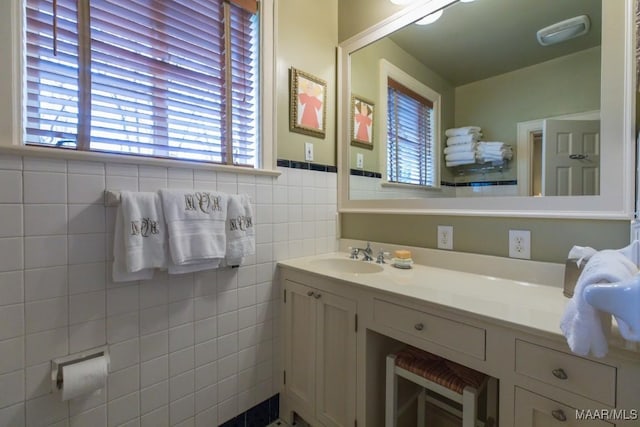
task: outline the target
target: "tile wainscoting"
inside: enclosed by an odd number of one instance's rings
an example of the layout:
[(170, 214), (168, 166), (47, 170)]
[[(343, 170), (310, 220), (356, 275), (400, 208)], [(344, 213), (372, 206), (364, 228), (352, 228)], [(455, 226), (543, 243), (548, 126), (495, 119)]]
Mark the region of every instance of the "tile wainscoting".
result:
[[(0, 425), (5, 426), (207, 426), (221, 425), (280, 392), (278, 285), (272, 281), (276, 260), (336, 250), (336, 173), (280, 167), (278, 178), (198, 169), (136, 165), (106, 161), (91, 162), (0, 154), (0, 373)], [(249, 194), (254, 202), (257, 252), (240, 267), (173, 276), (158, 272), (151, 281), (113, 283), (110, 278), (111, 247), (116, 208), (103, 206), (104, 189), (151, 191), (164, 188), (194, 188)], [(100, 394), (62, 402), (50, 389), (50, 359), (107, 344), (111, 357), (107, 388)]]

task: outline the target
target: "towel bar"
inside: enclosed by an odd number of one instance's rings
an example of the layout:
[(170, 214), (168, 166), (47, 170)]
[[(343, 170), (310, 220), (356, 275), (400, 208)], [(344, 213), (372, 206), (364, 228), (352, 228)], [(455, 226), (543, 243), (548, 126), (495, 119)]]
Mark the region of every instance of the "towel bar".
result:
[(119, 205), (120, 203), (120, 191), (118, 190), (105, 190), (104, 193), (104, 205), (107, 207), (114, 207)]

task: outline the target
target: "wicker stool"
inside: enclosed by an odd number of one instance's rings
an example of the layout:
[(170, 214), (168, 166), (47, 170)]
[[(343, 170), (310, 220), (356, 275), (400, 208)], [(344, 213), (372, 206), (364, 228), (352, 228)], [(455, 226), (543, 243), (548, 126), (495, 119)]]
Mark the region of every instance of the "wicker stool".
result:
[[(487, 393), (487, 419), (495, 423), (497, 408), (497, 380), (484, 374), (427, 352), (412, 347), (408, 347), (396, 354), (388, 355), (386, 363), (386, 404), (385, 427), (396, 427), (398, 414), (397, 393), (398, 377), (402, 377), (420, 386), (421, 390), (417, 396), (418, 404), (418, 427), (424, 427), (426, 418), (426, 403), (428, 402), (463, 419), (462, 427), (476, 427), (479, 395), (486, 389)], [(436, 399), (428, 395), (427, 390), (462, 405), (462, 411), (443, 400)], [(481, 421), (478, 425), (485, 425)]]

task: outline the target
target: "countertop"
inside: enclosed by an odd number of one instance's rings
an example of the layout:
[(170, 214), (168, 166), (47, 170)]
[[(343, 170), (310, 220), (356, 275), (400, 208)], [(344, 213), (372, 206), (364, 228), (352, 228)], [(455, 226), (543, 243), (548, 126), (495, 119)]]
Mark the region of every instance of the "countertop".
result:
[[(540, 333), (553, 335), (564, 340), (559, 327), (560, 319), (569, 300), (562, 295), (562, 288), (436, 267), (416, 264), (410, 269), (398, 269), (388, 263), (382, 265), (383, 271), (375, 273), (355, 274), (332, 271), (324, 265), (318, 265), (313, 261), (322, 259), (339, 258), (362, 264), (363, 260), (350, 260), (347, 253), (338, 252), (327, 254), (279, 261), (279, 266), (317, 275), (333, 278), (356, 286), (432, 303), (449, 309), (482, 317), (490, 321)], [(615, 327), (610, 345), (635, 351), (636, 343), (626, 344)]]

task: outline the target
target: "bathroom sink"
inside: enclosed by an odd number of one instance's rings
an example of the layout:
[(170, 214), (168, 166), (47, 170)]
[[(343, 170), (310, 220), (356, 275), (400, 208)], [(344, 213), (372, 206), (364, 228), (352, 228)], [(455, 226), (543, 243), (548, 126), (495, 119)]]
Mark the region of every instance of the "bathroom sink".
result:
[(383, 267), (378, 264), (366, 262), (360, 260), (356, 260), (337, 258), (329, 258), (327, 259), (318, 259), (311, 261), (311, 264), (317, 267), (325, 268), (328, 270), (340, 273), (363, 274), (375, 273), (383, 271)]

